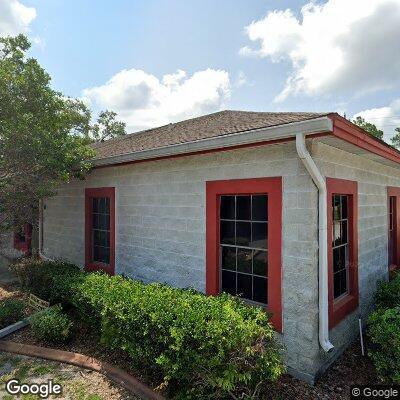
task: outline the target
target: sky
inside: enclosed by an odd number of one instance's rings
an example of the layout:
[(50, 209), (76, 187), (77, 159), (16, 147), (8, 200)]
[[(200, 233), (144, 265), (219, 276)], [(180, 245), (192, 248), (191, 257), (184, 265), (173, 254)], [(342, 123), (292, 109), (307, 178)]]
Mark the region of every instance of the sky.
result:
[(351, 118), (360, 115), (384, 130), (386, 141), (394, 134), (394, 128), (400, 125), (400, 0), (328, 0), (322, 1), (268, 0), (96, 0), (0, 0), (0, 36), (25, 33), (33, 43), (29, 55), (36, 58), (52, 77), (52, 86), (66, 95), (82, 99), (89, 105), (95, 114), (106, 109), (116, 111), (120, 119), (126, 122), (128, 133), (225, 109), (257, 111), (334, 111)]

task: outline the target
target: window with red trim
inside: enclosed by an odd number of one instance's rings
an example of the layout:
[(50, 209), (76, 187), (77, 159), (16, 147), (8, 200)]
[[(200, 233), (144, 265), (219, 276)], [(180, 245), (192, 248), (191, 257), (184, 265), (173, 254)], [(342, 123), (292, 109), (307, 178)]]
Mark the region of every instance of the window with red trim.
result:
[(398, 245), (398, 241), (400, 237), (400, 216), (398, 212), (400, 208), (400, 188), (396, 187), (388, 187), (388, 260), (389, 272), (392, 274), (400, 268), (400, 246)]
[(357, 223), (358, 215), (358, 205), (357, 182), (339, 179), (327, 178), (328, 202), (328, 257), (329, 279), (329, 324), (331, 328), (338, 324), (338, 323), (358, 307), (358, 227)]
[(28, 256), (31, 252), (31, 247), (32, 229), (32, 225), (30, 224), (25, 224), (22, 226), (14, 232), (14, 247), (15, 249), (23, 252)]
[(258, 178), (252, 179), (217, 181), (207, 182), (207, 249), (206, 272), (206, 293), (215, 296), (223, 291), (240, 297), (252, 304), (265, 306), (272, 314), (272, 322), (278, 331), (282, 330), (281, 291), (281, 263), (282, 197), (282, 185), (281, 178)]
[(91, 270), (102, 270), (110, 274), (114, 274), (115, 270), (115, 188), (96, 188), (94, 189), (86, 189), (85, 194), (85, 257), (86, 269)]

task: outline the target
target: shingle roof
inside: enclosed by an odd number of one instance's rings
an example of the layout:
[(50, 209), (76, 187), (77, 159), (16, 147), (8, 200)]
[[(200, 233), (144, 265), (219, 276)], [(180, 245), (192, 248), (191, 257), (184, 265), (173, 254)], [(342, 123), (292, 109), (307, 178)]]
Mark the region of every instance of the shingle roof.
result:
[(225, 110), (211, 114), (135, 133), (130, 134), (122, 137), (95, 144), (93, 146), (96, 152), (96, 159), (100, 159), (147, 150), (183, 143), (186, 143), (209, 138), (237, 133), (256, 129), (269, 127), (312, 119), (328, 115), (328, 113), (296, 112), (258, 112), (236, 111)]

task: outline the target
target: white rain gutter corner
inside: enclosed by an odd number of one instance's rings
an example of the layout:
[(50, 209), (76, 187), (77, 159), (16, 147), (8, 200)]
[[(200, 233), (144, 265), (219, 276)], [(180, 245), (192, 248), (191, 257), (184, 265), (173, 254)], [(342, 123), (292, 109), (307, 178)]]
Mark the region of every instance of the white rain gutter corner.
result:
[(303, 163), (318, 189), (319, 195), (319, 261), (318, 265), (319, 271), (319, 342), (323, 350), (326, 352), (332, 351), (334, 347), (329, 339), (329, 323), (328, 300), (328, 268), (327, 245), (327, 193), (326, 182), (324, 177), (319, 170), (307, 149), (305, 139), (305, 133), (296, 133), (296, 147), (299, 157)]

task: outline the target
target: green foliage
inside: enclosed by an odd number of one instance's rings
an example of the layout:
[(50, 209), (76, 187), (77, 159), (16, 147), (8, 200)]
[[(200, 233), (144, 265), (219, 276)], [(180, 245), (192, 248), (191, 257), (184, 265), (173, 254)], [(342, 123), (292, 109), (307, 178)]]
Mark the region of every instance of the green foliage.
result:
[[(284, 370), (279, 347), (276, 343), (273, 329), (269, 322), (269, 316), (260, 308), (248, 306), (238, 299), (226, 294), (216, 297), (206, 296), (192, 290), (183, 290), (159, 284), (146, 284), (118, 276), (112, 277), (102, 274), (88, 274), (76, 272), (67, 276), (58, 274), (53, 276), (53, 281), (63, 281), (64, 293), (69, 293), (69, 300), (86, 320), (101, 330), (101, 342), (109, 348), (123, 350), (131, 357), (133, 365), (141, 368), (159, 379), (163, 387), (175, 398), (223, 398), (236, 396), (241, 398), (257, 396), (260, 383), (276, 381)], [(53, 262), (53, 270), (59, 268)], [(47, 268), (49, 274), (52, 268)]]
[(27, 223), (37, 224), (39, 199), (53, 195), (60, 182), (67, 182), (73, 177), (82, 177), (90, 167), (89, 159), (93, 157), (94, 152), (87, 144), (85, 137), (90, 127), (90, 112), (82, 102), (66, 97), (52, 89), (50, 76), (39, 64), (36, 59), (25, 56), (31, 45), (25, 35), (13, 37), (0, 38), (0, 206), (0, 228)]
[(117, 115), (115, 112), (106, 110), (100, 113), (96, 123), (91, 127), (90, 132), (90, 138), (94, 141), (98, 142), (102, 142), (109, 139), (126, 135), (125, 129), (126, 125), (124, 122), (118, 121), (115, 119)]
[(380, 282), (378, 288), (376, 295), (376, 302), (377, 308), (384, 308), (384, 309), (396, 307), (400, 307), (400, 273), (398, 273), (392, 281), (388, 282)]
[(377, 126), (373, 124), (368, 122), (363, 118), (359, 116), (354, 120), (352, 122), (367, 132), (371, 135), (379, 139), (383, 140), (383, 136), (384, 132), (376, 127)]
[(398, 149), (400, 148), (400, 127), (396, 127), (398, 128), (395, 128), (395, 133), (393, 137), (391, 138), (392, 144), (392, 145)]
[(32, 315), (30, 322), (33, 334), (37, 339), (56, 343), (59, 342), (66, 342), (70, 337), (73, 324), (69, 317), (63, 312), (61, 305), (57, 305)]
[(385, 309), (379, 309), (371, 314), (369, 321), (369, 334), (372, 344), (369, 354), (374, 364), (380, 378), (385, 381), (400, 384), (400, 307)]
[(14, 299), (7, 299), (0, 302), (0, 329), (1, 329), (21, 320), (24, 316), (24, 310), (25, 306), (23, 301)]
[(28, 291), (42, 299), (54, 303), (60, 302), (67, 305), (72, 294), (73, 281), (77, 280), (83, 275), (78, 267), (72, 264), (64, 262), (51, 262), (43, 261), (39, 259), (32, 258), (22, 260), (18, 263), (10, 266), (14, 273), (20, 281), (22, 289)]

